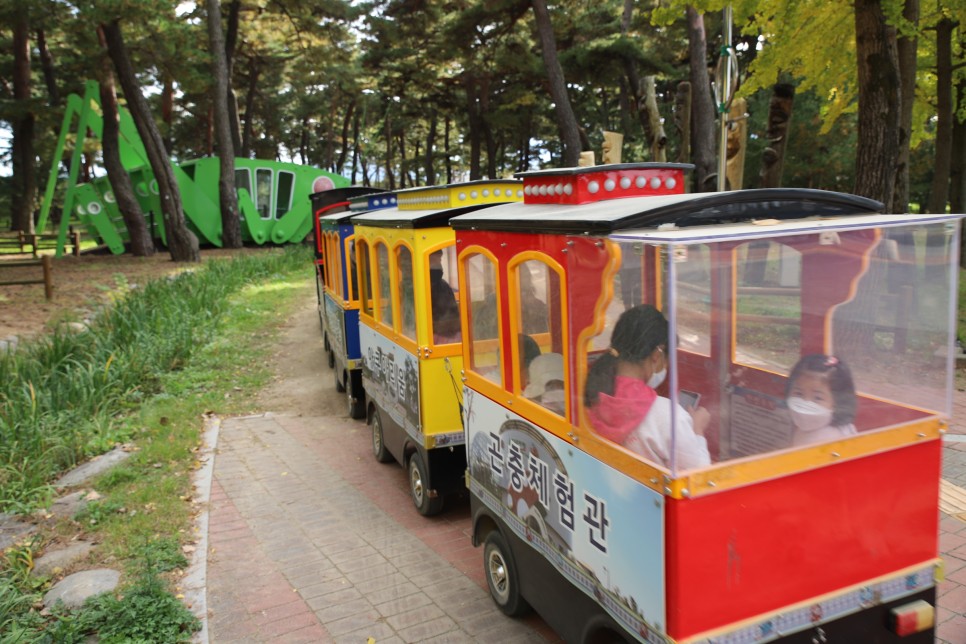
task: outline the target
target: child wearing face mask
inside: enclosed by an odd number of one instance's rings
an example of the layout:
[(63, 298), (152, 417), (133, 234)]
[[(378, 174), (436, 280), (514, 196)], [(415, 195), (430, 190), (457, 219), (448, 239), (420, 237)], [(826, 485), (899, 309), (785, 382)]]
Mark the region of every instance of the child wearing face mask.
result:
[[(662, 384), (667, 374), (668, 323), (663, 314), (651, 305), (639, 305), (625, 311), (618, 320), (613, 330), (610, 349), (595, 361), (588, 373), (584, 399), (593, 428), (602, 436), (666, 467), (671, 465), (671, 400), (657, 394), (655, 389)], [(704, 407), (688, 409), (678, 406), (675, 413), (676, 423), (674, 430), (674, 462), (677, 469), (689, 469), (711, 464), (704, 432), (711, 418)]]
[(842, 439), (857, 433), (853, 423), (857, 406), (857, 399), (851, 374), (847, 366), (833, 355), (814, 354), (802, 357), (790, 372), (786, 392), (786, 403), (794, 427), (792, 446), (800, 446)]

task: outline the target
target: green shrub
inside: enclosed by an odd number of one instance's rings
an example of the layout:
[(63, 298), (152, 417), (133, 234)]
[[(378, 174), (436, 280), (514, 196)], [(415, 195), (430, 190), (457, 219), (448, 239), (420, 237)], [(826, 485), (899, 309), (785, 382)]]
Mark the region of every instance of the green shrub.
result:
[(16, 351), (0, 354), (0, 491), (0, 510), (24, 511), (48, 501), (53, 477), (82, 460), (110, 449), (115, 443), (130, 439), (130, 429), (124, 422), (125, 416), (150, 397), (162, 394), (163, 375), (185, 368), (198, 349), (216, 338), (231, 296), (251, 283), (270, 280), (277, 276), (305, 270), (312, 264), (307, 246), (290, 246), (283, 249), (269, 249), (232, 259), (209, 260), (204, 266), (171, 278), (151, 281), (97, 314), (84, 333), (55, 332), (38, 340), (22, 343)]

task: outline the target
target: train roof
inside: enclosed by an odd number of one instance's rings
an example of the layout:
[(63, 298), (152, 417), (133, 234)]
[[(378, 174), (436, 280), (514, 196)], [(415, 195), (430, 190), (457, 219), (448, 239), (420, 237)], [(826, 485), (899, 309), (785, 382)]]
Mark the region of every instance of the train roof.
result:
[(426, 228), (446, 225), (452, 217), (521, 199), (523, 195), (523, 183), (517, 180), (482, 180), (457, 184), (408, 189), (396, 192), (396, 207), (373, 210), (353, 215), (352, 220), (353, 224), (381, 227), (404, 228)]
[(317, 212), (319, 210), (341, 202), (346, 202), (355, 197), (377, 192), (382, 192), (382, 189), (360, 186), (346, 186), (348, 187), (335, 188), (314, 193), (310, 195), (311, 202), (313, 210)]
[(519, 232), (538, 230), (542, 232), (568, 234), (608, 234), (623, 230), (642, 229), (677, 228), (763, 220), (782, 220), (881, 213), (883, 205), (877, 201), (849, 194), (811, 189), (779, 188), (691, 194), (665, 194), (608, 198), (588, 203), (529, 203), (509, 204), (478, 213), (463, 214), (449, 222), (455, 229), (480, 229)]

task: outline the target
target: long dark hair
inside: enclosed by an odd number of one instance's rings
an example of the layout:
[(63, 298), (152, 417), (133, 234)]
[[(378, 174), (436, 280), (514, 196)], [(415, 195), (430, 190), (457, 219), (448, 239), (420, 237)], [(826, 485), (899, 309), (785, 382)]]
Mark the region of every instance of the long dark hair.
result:
[(589, 407), (595, 405), (601, 392), (613, 396), (618, 361), (639, 362), (651, 355), (656, 348), (666, 346), (668, 339), (668, 323), (664, 315), (653, 306), (648, 304), (642, 304), (627, 310), (621, 315), (614, 327), (609, 350), (598, 357), (589, 370), (584, 395), (585, 405)]
[(828, 383), (833, 399), (833, 414), (831, 422), (835, 426), (844, 426), (853, 422), (857, 408), (857, 399), (853, 379), (849, 369), (845, 363), (835, 356), (822, 354), (811, 354), (803, 357), (796, 363), (788, 377), (785, 394), (787, 398), (795, 382), (805, 372), (811, 372), (824, 376)]

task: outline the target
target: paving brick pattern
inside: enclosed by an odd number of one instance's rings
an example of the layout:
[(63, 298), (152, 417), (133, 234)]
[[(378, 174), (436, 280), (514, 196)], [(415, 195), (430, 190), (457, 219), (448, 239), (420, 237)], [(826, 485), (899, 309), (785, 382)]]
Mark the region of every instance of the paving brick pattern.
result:
[[(416, 514), (408, 495), (405, 472), (397, 464), (377, 465), (371, 457), (368, 428), (361, 422), (335, 417), (270, 415), (224, 420), (219, 437), (210, 505), (207, 582), (210, 638), (212, 642), (367, 642), (371, 637), (379, 644), (403, 642), (556, 642), (560, 640), (537, 615), (521, 620), (506, 618), (495, 608), (486, 591), (480, 550), (470, 546), (468, 503), (460, 504), (440, 516), (427, 519)], [(946, 577), (938, 586), (937, 643), (944, 644), (966, 643), (966, 521), (941, 515), (939, 542)], [(950, 435), (943, 451), (943, 478), (966, 489), (966, 432), (966, 393), (958, 392)]]
[(208, 572), (209, 633), (212, 642), (367, 642), (370, 637), (380, 644), (396, 642), (558, 642), (556, 635), (536, 616), (523, 620), (506, 619), (495, 607), (485, 589), (481, 551), (470, 546), (468, 503), (429, 520), (416, 514), (407, 493), (405, 473), (398, 465), (377, 465), (370, 454), (366, 425), (349, 419), (270, 416), (224, 420), (220, 432), (211, 497)]

